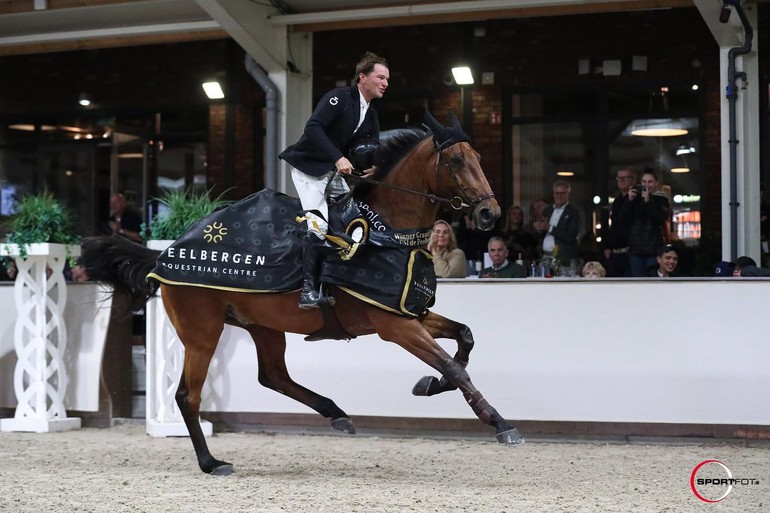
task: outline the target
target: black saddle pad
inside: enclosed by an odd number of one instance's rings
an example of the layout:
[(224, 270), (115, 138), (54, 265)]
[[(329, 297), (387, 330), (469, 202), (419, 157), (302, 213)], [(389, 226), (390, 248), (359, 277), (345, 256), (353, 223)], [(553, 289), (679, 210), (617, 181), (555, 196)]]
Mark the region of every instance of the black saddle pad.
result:
[[(302, 238), (306, 228), (295, 220), (302, 210), (298, 199), (265, 188), (200, 220), (160, 255), (155, 268), (147, 277), (169, 284), (180, 284), (251, 293), (272, 293), (296, 290), (302, 287)], [(339, 286), (361, 300), (401, 315), (416, 316), (433, 304), (436, 280), (430, 255), (422, 248), (430, 234), (430, 228), (395, 231), (386, 226), (369, 206), (359, 200), (350, 199), (332, 207), (330, 224), (334, 233), (346, 234), (345, 241), (356, 240), (359, 244), (326, 258), (321, 275), (324, 282)]]

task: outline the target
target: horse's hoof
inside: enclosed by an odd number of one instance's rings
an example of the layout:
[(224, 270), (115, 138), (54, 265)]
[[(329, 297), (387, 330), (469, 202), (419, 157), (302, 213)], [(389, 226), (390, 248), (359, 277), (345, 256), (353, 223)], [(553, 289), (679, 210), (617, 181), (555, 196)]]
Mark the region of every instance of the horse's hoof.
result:
[(515, 428), (496, 434), (496, 438), (499, 443), (505, 445), (521, 445), (525, 443), (525, 439), (521, 435), (516, 428)]
[(234, 469), (233, 465), (225, 462), (221, 462), (222, 464), (216, 467), (211, 471), (211, 475), (220, 476), (228, 476), (234, 473)]
[(354, 435), (356, 432), (355, 428), (350, 418), (343, 417), (341, 418), (334, 419), (331, 421), (331, 425), (334, 430), (342, 432), (342, 433)]
[(411, 393), (415, 396), (425, 396), (434, 395), (430, 393), (432, 388), (434, 389), (440, 386), (439, 381), (436, 377), (432, 376), (423, 376), (414, 386)]

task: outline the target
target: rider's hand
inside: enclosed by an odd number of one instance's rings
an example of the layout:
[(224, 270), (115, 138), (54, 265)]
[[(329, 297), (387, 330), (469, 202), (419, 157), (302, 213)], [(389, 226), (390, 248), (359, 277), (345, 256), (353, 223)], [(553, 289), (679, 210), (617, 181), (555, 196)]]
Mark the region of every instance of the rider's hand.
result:
[(363, 178), (370, 178), (375, 174), (376, 170), (376, 166), (374, 166), (370, 168), (362, 171), (359, 172), (361, 173), (356, 173), (358, 177), (359, 176)]
[(353, 170), (353, 166), (347, 158), (343, 156), (335, 163), (335, 167), (337, 171), (341, 174), (351, 174)]

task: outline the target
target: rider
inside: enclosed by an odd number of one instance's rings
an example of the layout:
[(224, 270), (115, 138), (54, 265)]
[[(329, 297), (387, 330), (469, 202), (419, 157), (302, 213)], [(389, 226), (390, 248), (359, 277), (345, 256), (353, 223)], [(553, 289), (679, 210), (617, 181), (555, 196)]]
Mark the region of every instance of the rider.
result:
[[(376, 111), (370, 107), (370, 101), (375, 98), (381, 98), (388, 86), (389, 71), (386, 59), (367, 51), (357, 65), (352, 85), (331, 90), (322, 97), (307, 123), (300, 140), (283, 151), (278, 157), (292, 165), (291, 176), (305, 213), (308, 232), (305, 237), (303, 260), (304, 283), (299, 302), (299, 308), (317, 308), (321, 303), (334, 304), (334, 297), (321, 295), (319, 276), (324, 235), (328, 232), (328, 206), (326, 202), (325, 192), (328, 186), (331, 197), (346, 193), (349, 189), (342, 175), (351, 174), (355, 169), (345, 154), (353, 143), (363, 138), (379, 140), (379, 123)], [(367, 178), (374, 174), (374, 168), (363, 170), (361, 176)]]

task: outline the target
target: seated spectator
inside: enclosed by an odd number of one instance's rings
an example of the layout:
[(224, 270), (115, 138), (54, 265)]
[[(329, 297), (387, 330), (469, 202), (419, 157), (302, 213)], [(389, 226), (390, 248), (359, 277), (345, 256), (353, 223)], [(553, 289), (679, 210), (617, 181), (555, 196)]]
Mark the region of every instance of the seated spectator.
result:
[(71, 275), (72, 281), (77, 282), (86, 282), (90, 280), (85, 269), (82, 265), (79, 264), (71, 269)]
[(736, 260), (733, 272), (733, 277), (765, 277), (770, 276), (770, 268), (761, 268), (757, 267), (756, 262), (751, 258), (747, 256), (742, 256)]
[(458, 242), (457, 245), (463, 252), (467, 259), (483, 261), (483, 255), (487, 248), (488, 243), (491, 237), (496, 235), (500, 235), (501, 233), (496, 224), (492, 230), (484, 231), (475, 229), (475, 225), (470, 214), (463, 214), (459, 221), (456, 237)]
[(507, 259), (509, 252), (504, 240), (498, 236), (493, 236), (488, 243), (488, 253), (493, 265), (485, 268), (480, 273), (480, 278), (526, 278), (526, 272), (525, 268), (517, 263), (511, 262)]
[(537, 244), (537, 240), (527, 229), (524, 219), (524, 213), (520, 206), (513, 206), (508, 209), (502, 230), (501, 235), (512, 259), (525, 259), (529, 260), (535, 258)]
[(588, 261), (584, 266), (582, 270), (582, 276), (587, 279), (600, 279), (606, 277), (606, 271), (602, 264), (597, 261)]
[(0, 258), (0, 281), (14, 281), (16, 277), (17, 273), (17, 269), (13, 258)]
[(432, 254), (436, 276), (440, 278), (464, 278), (466, 271), (466, 258), (464, 252), (457, 247), (457, 241), (453, 230), (447, 221), (439, 219), (434, 223), (431, 238), (427, 248)]
[(732, 262), (722, 261), (715, 267), (714, 276), (717, 277), (729, 277), (734, 276), (735, 265), (736, 264)]
[(656, 257), (658, 265), (650, 269), (647, 276), (654, 277), (670, 277), (675, 275), (679, 258), (678, 250), (673, 245), (666, 245), (659, 249)]

